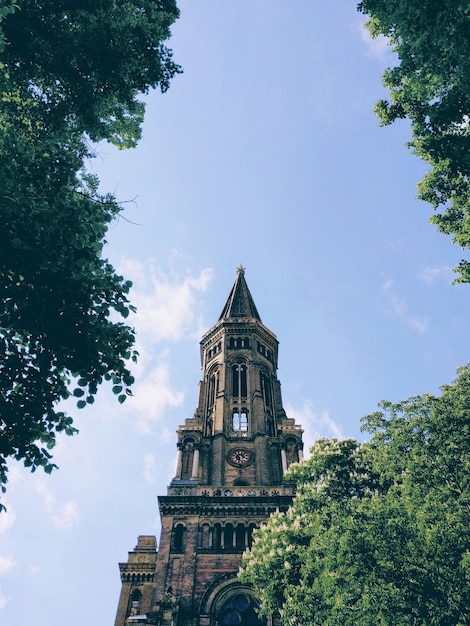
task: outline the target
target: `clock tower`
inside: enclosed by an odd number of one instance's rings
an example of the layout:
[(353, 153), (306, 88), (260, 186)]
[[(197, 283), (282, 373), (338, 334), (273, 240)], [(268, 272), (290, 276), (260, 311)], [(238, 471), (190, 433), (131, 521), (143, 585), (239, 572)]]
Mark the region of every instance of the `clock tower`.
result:
[(275, 335), (263, 324), (246, 282), (244, 268), (240, 266), (233, 286), (218, 321), (202, 338), (200, 345), (202, 374), (196, 411), (177, 431), (177, 449), (176, 472), (165, 495), (158, 498), (162, 527), (158, 552), (154, 536), (139, 536), (135, 549), (129, 553), (128, 563), (120, 563), (122, 586), (115, 625), (152, 624), (156, 626), (223, 626), (237, 624), (252, 626), (275, 626), (276, 617), (265, 619), (258, 618), (258, 601), (250, 588), (238, 582), (237, 575), (243, 551), (251, 545), (252, 533), (275, 511), (285, 511), (292, 501), (295, 486), (282, 478), (291, 463), (302, 461), (302, 429), (286, 416), (282, 402), (280, 383), (277, 378), (278, 342)]

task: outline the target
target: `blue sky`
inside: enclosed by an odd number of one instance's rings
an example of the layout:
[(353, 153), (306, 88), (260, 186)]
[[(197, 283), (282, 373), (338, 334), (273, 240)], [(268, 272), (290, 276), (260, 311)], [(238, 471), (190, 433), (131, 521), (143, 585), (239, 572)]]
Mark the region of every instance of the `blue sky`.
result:
[(82, 412), (71, 406), (80, 435), (60, 440), (54, 456), (61, 469), (52, 475), (32, 474), (13, 464), (7, 496), (8, 514), (0, 516), (0, 622), (5, 626), (34, 623), (41, 626), (113, 624), (120, 588), (118, 561), (125, 561), (139, 534), (159, 534), (156, 495), (165, 494), (174, 469), (177, 427), (195, 410), (200, 373), (199, 339), (219, 316), (241, 262), (246, 268), (246, 278), (262, 319), (280, 340), (279, 374), (286, 412), (304, 426), (307, 446), (318, 436), (363, 436), (359, 430), (360, 417), (375, 410), (380, 399), (398, 400), (423, 392), (438, 393), (439, 386), (452, 381), (457, 367), (468, 361), (470, 286), (450, 284), (462, 252), (427, 222), (432, 209), (415, 200), (416, 186), (426, 167), (404, 147), (410, 131), (407, 122), (380, 129), (372, 110), (375, 100), (385, 94), (380, 79), (384, 67), (395, 61), (382, 42), (369, 42), (353, 1), (337, 0), (333, 3), (217, 0), (180, 0), (181, 15), (169, 44), (185, 73), (175, 78), (167, 95), (149, 94), (142, 142), (135, 151), (120, 152), (102, 144), (90, 168), (100, 176), (103, 191), (112, 191), (126, 203), (124, 217), (111, 227), (106, 253), (119, 270), (134, 281), (133, 300), (139, 311), (134, 318), (140, 354), (134, 397), (120, 407), (107, 389), (93, 406)]

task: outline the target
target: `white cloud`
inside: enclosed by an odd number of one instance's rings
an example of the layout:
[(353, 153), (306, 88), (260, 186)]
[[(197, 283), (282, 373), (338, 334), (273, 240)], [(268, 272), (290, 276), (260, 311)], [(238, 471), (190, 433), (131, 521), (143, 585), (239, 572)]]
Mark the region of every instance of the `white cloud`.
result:
[(331, 417), (327, 411), (320, 412), (316, 411), (312, 402), (307, 399), (299, 406), (294, 406), (289, 403), (285, 403), (285, 407), (288, 417), (294, 419), (296, 423), (301, 425), (304, 431), (303, 439), (305, 445), (304, 454), (307, 455), (309, 449), (317, 439), (324, 437), (342, 439), (344, 436), (339, 426)]
[(389, 305), (389, 311), (399, 317), (403, 318), (407, 325), (418, 333), (422, 334), (426, 332), (428, 328), (428, 320), (422, 317), (412, 315), (408, 314), (408, 305), (404, 299), (395, 294), (393, 280), (389, 279), (382, 285), (382, 291)]
[(433, 285), (439, 283), (452, 284), (455, 275), (451, 267), (446, 265), (439, 265), (437, 266), (430, 266), (426, 267), (418, 274), (418, 278), (424, 282), (429, 285)]
[(135, 425), (138, 431), (144, 433), (149, 433), (151, 429), (151, 423), (159, 421), (164, 415), (168, 407), (177, 407), (182, 405), (184, 401), (184, 393), (173, 388), (170, 382), (170, 368), (167, 360), (168, 350), (161, 355), (160, 360), (147, 374), (139, 379), (134, 388), (134, 397), (129, 401), (129, 405), (136, 414), (137, 419)]
[(213, 273), (211, 269), (203, 269), (196, 278), (190, 275), (180, 276), (166, 273), (149, 261), (145, 263), (130, 259), (125, 259), (120, 265), (119, 270), (134, 283), (131, 295), (132, 302), (137, 308), (137, 314), (133, 320), (139, 338), (144, 342), (158, 342), (163, 340), (176, 341), (189, 332), (193, 333), (199, 320), (196, 314), (197, 308), (196, 298), (198, 293), (205, 292), (212, 278)]
[[(134, 427), (139, 433), (148, 434), (152, 431), (152, 425), (161, 421), (168, 409), (181, 406), (185, 400), (184, 392), (173, 384), (171, 378), (171, 353), (168, 347), (168, 342), (176, 342), (184, 337), (199, 337), (203, 334), (205, 327), (198, 313), (202, 308), (199, 298), (206, 290), (212, 278), (213, 273), (211, 269), (204, 269), (194, 276), (189, 272), (174, 270), (164, 271), (151, 260), (143, 262), (132, 259), (124, 259), (119, 266), (119, 272), (134, 282), (130, 298), (133, 305), (137, 306), (137, 312), (128, 322), (136, 328), (136, 348), (139, 353), (137, 364), (129, 363), (129, 367), (135, 379), (133, 394), (121, 407), (116, 405), (115, 398), (100, 398), (100, 413), (102, 417), (114, 419), (117, 412), (132, 416)], [(165, 444), (175, 434), (160, 423), (158, 432), (160, 441)]]
[(0, 555), (0, 575), (9, 572), (16, 565), (16, 561), (15, 560), (12, 556), (6, 557), (4, 557)]
[(361, 40), (366, 44), (368, 56), (382, 62), (392, 63), (393, 60), (397, 58), (395, 53), (391, 49), (389, 44), (390, 42), (389, 38), (381, 34), (377, 38), (372, 38), (368, 29), (365, 25), (368, 18), (364, 17), (360, 22), (359, 29)]
[(53, 524), (57, 529), (64, 530), (70, 530), (77, 523), (79, 518), (78, 507), (78, 503), (74, 500), (69, 500), (58, 509), (55, 514), (52, 515), (51, 519)]
[(62, 504), (57, 504), (56, 497), (48, 487), (43, 479), (38, 479), (35, 484), (36, 491), (43, 499), (46, 510), (54, 527), (60, 530), (70, 530), (77, 523), (79, 518), (78, 507), (78, 503), (74, 500), (69, 500)]

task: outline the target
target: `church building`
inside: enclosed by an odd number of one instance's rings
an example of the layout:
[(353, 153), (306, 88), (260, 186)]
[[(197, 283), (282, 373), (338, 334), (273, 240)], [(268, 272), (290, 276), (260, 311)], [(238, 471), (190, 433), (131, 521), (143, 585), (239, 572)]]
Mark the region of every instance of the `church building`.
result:
[(265, 522), (271, 513), (286, 510), (292, 502), (295, 486), (282, 478), (291, 463), (302, 461), (302, 428), (286, 416), (282, 402), (280, 382), (277, 378), (278, 342), (275, 335), (263, 324), (245, 280), (244, 268), (239, 267), (235, 281), (218, 321), (202, 338), (200, 345), (202, 374), (196, 411), (177, 431), (176, 472), (164, 496), (158, 498), (162, 529), (158, 549), (155, 536), (141, 535), (127, 562), (119, 564), (122, 584), (115, 626), (151, 625), (160, 626), (277, 626), (276, 617), (258, 618), (259, 603), (250, 586), (238, 582), (237, 575), (243, 551), (251, 545), (253, 531)]

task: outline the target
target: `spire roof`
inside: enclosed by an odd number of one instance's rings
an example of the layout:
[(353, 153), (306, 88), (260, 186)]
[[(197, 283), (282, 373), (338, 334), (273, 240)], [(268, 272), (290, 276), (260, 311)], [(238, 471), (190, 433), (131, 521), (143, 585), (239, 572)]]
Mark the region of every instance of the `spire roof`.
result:
[(237, 271), (237, 276), (226, 303), (218, 320), (230, 318), (254, 318), (261, 322), (261, 319), (244, 277), (245, 269), (241, 264)]

